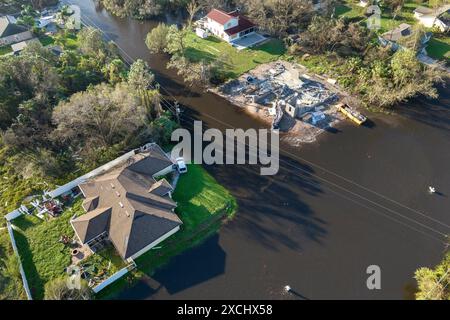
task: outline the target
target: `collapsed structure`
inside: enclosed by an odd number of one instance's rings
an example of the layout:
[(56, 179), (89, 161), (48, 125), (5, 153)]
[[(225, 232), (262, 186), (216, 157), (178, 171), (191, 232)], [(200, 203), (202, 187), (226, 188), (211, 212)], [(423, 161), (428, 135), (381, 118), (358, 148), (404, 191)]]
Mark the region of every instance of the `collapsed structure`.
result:
[(298, 70), (291, 65), (285, 62), (276, 62), (265, 66), (261, 66), (249, 73), (237, 79), (224, 84), (220, 89), (220, 93), (236, 104), (243, 106), (256, 106), (267, 110), (268, 114), (273, 117), (272, 125), (274, 129), (278, 128), (283, 117), (289, 117), (303, 121), (308, 114), (311, 125), (316, 125), (321, 121), (327, 118), (324, 112), (337, 98), (337, 94), (329, 90), (321, 83), (304, 74), (300, 74)]

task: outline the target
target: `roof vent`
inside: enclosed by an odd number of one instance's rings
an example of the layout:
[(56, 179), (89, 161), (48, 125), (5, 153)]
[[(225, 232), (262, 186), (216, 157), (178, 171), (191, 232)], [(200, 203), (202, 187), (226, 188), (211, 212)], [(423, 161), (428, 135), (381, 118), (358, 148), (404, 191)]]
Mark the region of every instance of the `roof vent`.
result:
[(120, 197), (120, 193), (117, 191), (116, 192), (116, 196), (119, 197)]
[(112, 183), (110, 184), (112, 189), (116, 188), (114, 187), (116, 186)]
[(125, 212), (128, 218), (129, 216), (130, 218), (130, 215), (128, 211), (126, 209)]
[(124, 208), (124, 206), (122, 202), (119, 202), (120, 207), (123, 208)]

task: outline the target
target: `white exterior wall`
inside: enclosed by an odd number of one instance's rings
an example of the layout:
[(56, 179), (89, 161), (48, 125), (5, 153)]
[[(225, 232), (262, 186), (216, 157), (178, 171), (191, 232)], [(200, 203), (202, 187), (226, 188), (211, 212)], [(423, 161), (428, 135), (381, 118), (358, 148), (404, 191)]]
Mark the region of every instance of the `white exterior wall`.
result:
[(179, 231), (180, 227), (181, 226), (177, 226), (177, 227), (173, 229), (161, 237), (145, 247), (139, 251), (129, 258), (128, 257), (127, 261), (131, 261), (130, 262), (146, 252), (152, 248), (172, 235)]
[(434, 22), (438, 19), (437, 18), (433, 16), (430, 16), (422, 15), (419, 19), (421, 23), (422, 24), (426, 27), (429, 28), (433, 27)]
[(14, 236), (13, 230), (12, 226), (10, 222), (7, 222), (7, 227), (9, 234), (14, 253), (15, 253), (18, 259), (19, 263), (19, 271), (21, 275), (22, 280), (24, 289), (26, 293), (28, 300), (33, 300), (32, 297), (27, 280), (26, 275), (23, 268), (19, 252), (18, 251)]
[(237, 40), (238, 36), (232, 39), (231, 39), (229, 35), (225, 33), (224, 29), (225, 30), (232, 28), (238, 25), (238, 19), (236, 18), (230, 19), (225, 25), (225, 26), (220, 24), (217, 22), (209, 18), (207, 18), (207, 26), (210, 32), (220, 38), (228, 42), (232, 40)]
[(222, 38), (222, 35), (224, 32), (223, 26), (215, 21), (209, 18), (208, 19), (208, 28), (211, 32), (212, 33), (217, 36)]
[(97, 293), (102, 290), (107, 286), (111, 284), (119, 279), (129, 272), (128, 268), (126, 267), (125, 267), (114, 274), (110, 277), (93, 288), (94, 293)]
[(443, 32), (447, 30), (448, 30), (448, 26), (445, 25), (440, 19), (435, 17), (436, 16), (428, 15), (423, 15), (418, 18), (421, 24), (428, 28), (436, 27), (440, 29)]
[(6, 37), (0, 39), (0, 46), (9, 45), (15, 43), (21, 42), (33, 38), (33, 33), (32, 35), (31, 31), (26, 31), (15, 35), (13, 35)]
[(5, 217), (6, 220), (9, 221), (13, 220), (22, 215), (22, 212), (19, 210), (17, 209), (7, 214)]

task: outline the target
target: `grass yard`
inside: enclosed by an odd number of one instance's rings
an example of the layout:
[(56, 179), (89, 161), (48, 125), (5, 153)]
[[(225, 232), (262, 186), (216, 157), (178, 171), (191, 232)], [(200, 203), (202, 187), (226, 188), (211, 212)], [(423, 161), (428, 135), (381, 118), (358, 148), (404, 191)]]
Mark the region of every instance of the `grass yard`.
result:
[(356, 2), (348, 1), (343, 2), (345, 3), (338, 4), (335, 8), (335, 16), (338, 17), (345, 17), (351, 19), (359, 19), (357, 18), (363, 19), (365, 18), (364, 13), (365, 8), (361, 7), (356, 4)]
[(32, 295), (34, 299), (43, 299), (45, 283), (53, 279), (65, 275), (65, 268), (71, 264), (71, 260), (70, 249), (64, 246), (59, 240), (62, 235), (66, 235), (70, 237), (74, 237), (74, 232), (69, 222), (70, 218), (75, 214), (79, 214), (85, 211), (81, 207), (82, 200), (78, 199), (71, 207), (65, 209), (63, 213), (60, 217), (47, 221), (43, 221), (34, 216), (22, 216), (12, 221), (16, 228), (15, 233), (15, 238)]
[(112, 244), (90, 256), (81, 262), (80, 265), (84, 268), (85, 272), (88, 272), (92, 278), (99, 278), (103, 280), (97, 282), (97, 284), (102, 281), (111, 276), (128, 265), (125, 262), (119, 255), (115, 249), (115, 248)]
[(205, 39), (199, 38), (195, 33), (191, 32), (186, 39), (187, 45), (186, 56), (194, 61), (199, 61), (203, 60), (211, 62), (219, 58), (223, 61), (223, 66), (219, 72), (227, 79), (236, 78), (242, 74), (254, 68), (260, 64), (276, 60), (286, 52), (285, 46), (281, 40), (272, 39), (267, 42), (253, 48), (246, 49), (239, 51), (226, 42), (211, 36)]
[[(418, 5), (427, 6), (427, 4), (419, 4), (413, 1), (406, 1), (400, 13), (393, 20), (393, 15), (391, 11), (386, 7), (381, 6), (381, 28), (377, 33), (383, 33), (388, 31), (398, 26), (403, 23), (407, 23), (413, 25), (419, 21), (414, 18), (414, 10)], [(368, 7), (364, 8), (357, 5), (358, 1), (354, 0), (346, 0), (343, 1), (335, 7), (335, 13), (336, 17), (345, 17), (354, 20), (366, 20), (365, 12)]]
[(183, 223), (183, 229), (187, 231), (195, 230), (200, 224), (227, 208), (230, 208), (230, 213), (234, 213), (236, 207), (236, 203), (234, 199), (227, 190), (226, 190), (210, 175), (199, 165), (190, 165), (187, 173), (181, 176), (176, 189), (173, 194), (173, 198), (178, 204), (176, 211)]
[(427, 47), (426, 50), (429, 56), (436, 59), (447, 61), (447, 63), (450, 63), (450, 36), (446, 36), (434, 37), (433, 35), (433, 37), (429, 42)]
[(39, 40), (42, 45), (42, 46), (46, 46), (54, 44), (55, 40), (51, 37), (46, 35), (39, 37)]
[(7, 54), (12, 52), (12, 49), (10, 45), (6, 46), (1, 46), (0, 49), (0, 56)]
[[(176, 211), (183, 223), (180, 231), (159, 245), (160, 249), (151, 250), (136, 259), (138, 270), (134, 272), (132, 276), (135, 280), (144, 275), (152, 275), (157, 268), (170, 261), (171, 258), (192, 247), (199, 244), (219, 230), (222, 224), (222, 219), (226, 217), (229, 218), (233, 217), (237, 209), (237, 204), (235, 198), (224, 188), (204, 169), (199, 165), (188, 165), (188, 173), (181, 176), (172, 198), (178, 203)], [(114, 297), (121, 289), (132, 284), (133, 280), (129, 277), (124, 277), (102, 291), (96, 298), (107, 299)]]
[(0, 300), (26, 300), (27, 298), (24, 290), (22, 285), (22, 281), (19, 270), (18, 260), (12, 248), (9, 236), (7, 229), (0, 229)]

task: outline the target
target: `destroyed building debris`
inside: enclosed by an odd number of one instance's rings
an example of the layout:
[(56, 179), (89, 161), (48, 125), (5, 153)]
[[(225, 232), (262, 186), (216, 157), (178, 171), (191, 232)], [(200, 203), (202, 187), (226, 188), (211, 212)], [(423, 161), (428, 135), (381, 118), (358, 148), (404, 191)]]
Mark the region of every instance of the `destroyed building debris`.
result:
[(261, 65), (247, 73), (237, 79), (229, 81), (217, 89), (216, 93), (222, 96), (236, 105), (245, 108), (251, 113), (257, 113), (259, 117), (264, 117), (266, 121), (271, 123), (273, 129), (280, 129), (280, 131), (298, 135), (303, 142), (315, 140), (310, 136), (305, 140), (300, 136), (305, 135), (317, 135), (336, 121), (342, 118), (333, 106), (339, 99), (338, 93), (329, 88), (334, 86), (328, 81), (322, 81), (307, 74), (307, 70), (286, 61), (278, 61), (272, 63)]

